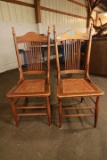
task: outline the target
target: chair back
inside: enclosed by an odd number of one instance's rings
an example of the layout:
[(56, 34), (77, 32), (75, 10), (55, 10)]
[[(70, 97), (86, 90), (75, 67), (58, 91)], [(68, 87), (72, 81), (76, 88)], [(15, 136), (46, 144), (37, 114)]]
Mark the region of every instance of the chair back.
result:
[[(47, 82), (49, 82), (50, 76), (49, 78), (50, 66), (50, 29), (48, 26), (48, 34), (47, 36), (36, 34), (38, 33), (33, 32), (29, 32), (24, 35), (20, 36), (16, 36), (14, 29), (13, 27), (12, 30), (14, 42), (16, 53), (18, 64), (18, 66), (20, 74), (20, 80), (24, 80), (24, 75), (39, 74), (45, 74), (47, 79)], [(46, 63), (44, 63), (43, 62), (42, 52), (44, 47), (48, 48), (47, 49), (46, 56)], [(22, 54), (24, 61), (24, 68), (23, 66), (23, 62), (21, 58), (20, 51), (24, 52), (23, 53), (23, 56)], [(43, 65), (45, 64), (45, 68)], [(46, 72), (45, 70), (46, 68)]]
[[(68, 31), (62, 34), (56, 34), (56, 30), (54, 25), (54, 32), (55, 46), (56, 60), (58, 75), (58, 83), (60, 83), (60, 81), (61, 75), (66, 74), (74, 74), (72, 73), (80, 74), (84, 74), (85, 78), (89, 78), (89, 73), (88, 75), (89, 70), (90, 52), (91, 48), (92, 34), (92, 26), (90, 29), (89, 33), (81, 33), (77, 31), (71, 30)], [(64, 63), (62, 68), (62, 66), (60, 62), (60, 56), (58, 52), (59, 51), (58, 48), (61, 44), (63, 48), (63, 57)], [(82, 51), (83, 49), (85, 53), (84, 57), (85, 61), (85, 67), (82, 63)], [(86, 58), (85, 60), (85, 56), (86, 54)]]

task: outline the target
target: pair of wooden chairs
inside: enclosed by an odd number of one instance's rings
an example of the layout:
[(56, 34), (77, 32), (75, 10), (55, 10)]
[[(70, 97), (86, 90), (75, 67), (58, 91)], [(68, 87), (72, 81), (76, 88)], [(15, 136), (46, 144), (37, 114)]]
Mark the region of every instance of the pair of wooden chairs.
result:
[[(95, 120), (94, 125), (96, 127), (98, 117), (99, 107), (99, 99), (102, 94), (103, 96), (103, 92), (90, 80), (89, 75), (89, 66), (90, 54), (92, 38), (92, 27), (89, 32), (90, 33), (85, 34), (77, 32), (70, 30), (63, 34), (56, 35), (55, 26), (54, 29), (55, 51), (56, 58), (57, 72), (58, 77), (57, 90), (56, 92), (58, 98), (59, 118), (59, 126), (62, 126), (62, 117), (79, 116), (94, 116)], [(36, 33), (30, 32), (22, 36), (18, 37), (16, 35), (13, 28), (13, 36), (15, 47), (18, 64), (19, 71), (20, 75), (20, 79), (18, 83), (12, 89), (7, 95), (11, 102), (12, 110), (15, 122), (17, 127), (19, 124), (18, 117), (23, 116), (36, 116), (47, 115), (48, 119), (49, 125), (51, 125), (51, 120), (50, 97), (50, 30), (48, 27), (48, 36), (42, 36)], [(75, 107), (71, 106), (63, 106), (62, 100), (70, 98), (81, 98), (80, 105)], [(86, 57), (86, 62), (84, 68), (81, 67), (81, 45), (85, 40), (87, 44)], [(23, 49), (24, 49), (26, 61), (26, 66), (22, 67), (19, 51), (20, 44)], [(64, 54), (64, 64), (60, 64), (60, 57), (58, 51), (58, 46), (60, 43), (63, 44)], [(43, 97), (45, 101), (45, 105), (35, 104), (31, 105), (29, 102), (33, 96), (35, 101), (39, 99), (37, 98)], [(46, 63), (42, 63), (42, 51), (43, 43), (46, 43), (47, 45)], [(89, 97), (94, 104), (94, 106), (88, 105), (84, 97)], [(67, 110), (75, 110), (79, 113), (74, 113), (66, 114)], [(23, 78), (27, 75), (32, 76), (31, 79)], [(82, 102), (85, 102), (85, 106), (81, 105)], [(20, 104), (19, 101), (23, 101), (23, 105)], [(90, 110), (90, 113), (85, 112), (86, 110)], [(82, 109), (82, 114), (78, 111)], [(76, 77), (73, 76), (76, 74)], [(44, 112), (39, 111), (43, 110)], [(83, 75), (83, 77), (80, 76)]]

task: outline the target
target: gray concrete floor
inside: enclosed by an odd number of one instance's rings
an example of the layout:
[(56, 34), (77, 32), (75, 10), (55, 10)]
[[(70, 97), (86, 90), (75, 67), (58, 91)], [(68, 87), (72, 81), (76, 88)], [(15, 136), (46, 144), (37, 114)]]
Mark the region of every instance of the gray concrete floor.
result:
[[(81, 160), (107, 160), (107, 78), (99, 76), (91, 75), (92, 81), (96, 84), (106, 93), (101, 97), (100, 102), (100, 109), (98, 121), (97, 128), (93, 128), (94, 121), (93, 117), (85, 118), (67, 118), (63, 119), (63, 126), (60, 130), (58, 126), (59, 125), (58, 118), (58, 109), (56, 93), (56, 82), (57, 84), (56, 75), (56, 67), (53, 65), (56, 63), (51, 63), (51, 94), (50, 101), (51, 99), (52, 121), (52, 125), (48, 127), (47, 117), (26, 117), (20, 119), (20, 126), (16, 128), (13, 118), (10, 104), (9, 100), (5, 96), (8, 91), (15, 85), (18, 80), (19, 73), (17, 69), (5, 72), (0, 74), (0, 160)], [(78, 100), (72, 100), (72, 102), (77, 101), (78, 103)]]

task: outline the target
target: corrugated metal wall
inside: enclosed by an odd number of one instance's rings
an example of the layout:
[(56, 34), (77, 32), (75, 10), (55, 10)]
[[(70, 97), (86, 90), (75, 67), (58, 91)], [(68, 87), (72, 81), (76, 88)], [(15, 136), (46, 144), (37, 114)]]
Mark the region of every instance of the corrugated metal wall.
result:
[[(35, 9), (30, 7), (18, 5), (19, 4), (14, 4), (0, 1), (0, 21), (3, 22), (12, 22), (23, 23), (27, 23), (34, 24), (36, 23), (35, 20)], [(33, 4), (33, 1), (27, 0), (30, 4), (31, 1)]]
[[(85, 19), (73, 17), (74, 16), (63, 15), (59, 13), (55, 13), (47, 11), (42, 10), (41, 13), (42, 20), (42, 24), (47, 25), (45, 24), (51, 25), (55, 24), (54, 25), (70, 27), (74, 27), (79, 26), (77, 27), (82, 27), (86, 28), (86, 22), (87, 20)], [(42, 6), (53, 9), (60, 11), (62, 11), (68, 13), (73, 14), (84, 17), (87, 17), (87, 12), (85, 7), (79, 5), (72, 2), (70, 2), (66, 0), (56, 0), (58, 1), (52, 0), (41, 0), (41, 6)], [(75, 0), (78, 2), (85, 5), (85, 0)]]

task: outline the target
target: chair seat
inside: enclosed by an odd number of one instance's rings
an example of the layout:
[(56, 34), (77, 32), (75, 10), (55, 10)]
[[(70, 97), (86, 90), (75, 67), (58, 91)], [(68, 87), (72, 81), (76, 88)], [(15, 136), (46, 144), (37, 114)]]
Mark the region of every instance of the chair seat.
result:
[(50, 88), (49, 83), (48, 85), (44, 79), (37, 79), (35, 80), (25, 80), (20, 83), (14, 87), (13, 88), (7, 95), (7, 97), (11, 98), (12, 97), (22, 97), (29, 96), (27, 97), (38, 96), (46, 96), (50, 95)]
[(97, 87), (96, 85), (91, 82), (90, 82), (85, 79), (81, 78), (77, 79), (78, 78), (74, 79), (62, 79), (60, 85), (58, 85), (57, 90), (57, 96), (60, 98), (68, 97), (72, 97), (79, 96), (77, 97), (86, 96), (94, 96), (99, 95), (99, 96), (104, 94), (102, 90)]

